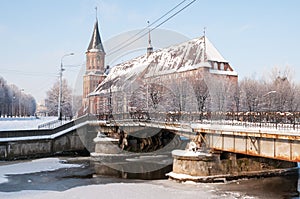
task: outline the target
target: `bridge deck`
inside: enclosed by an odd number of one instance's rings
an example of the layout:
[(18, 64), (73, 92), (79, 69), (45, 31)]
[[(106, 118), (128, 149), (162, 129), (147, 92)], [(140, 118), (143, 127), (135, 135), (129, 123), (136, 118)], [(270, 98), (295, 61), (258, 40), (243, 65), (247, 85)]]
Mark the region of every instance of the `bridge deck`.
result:
[(118, 126), (124, 128), (128, 127), (133, 128), (144, 127), (165, 129), (176, 132), (176, 133), (190, 137), (195, 136), (200, 133), (205, 135), (205, 143), (207, 147), (211, 149), (231, 152), (262, 157), (296, 162), (300, 162), (300, 132), (298, 129), (290, 128), (286, 125), (279, 126), (277, 128), (262, 127), (249, 123), (246, 125), (223, 124), (220, 122), (211, 122), (210, 124), (198, 123), (170, 122), (148, 121), (142, 121), (125, 120), (121, 121), (114, 121), (107, 124), (102, 122), (101, 124), (107, 126)]

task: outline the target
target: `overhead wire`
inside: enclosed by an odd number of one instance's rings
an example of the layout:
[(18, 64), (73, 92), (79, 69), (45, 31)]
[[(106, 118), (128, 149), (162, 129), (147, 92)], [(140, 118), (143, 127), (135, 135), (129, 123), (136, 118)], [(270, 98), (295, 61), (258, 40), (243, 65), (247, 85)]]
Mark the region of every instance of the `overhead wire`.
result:
[(170, 13), (185, 2), (186, 1), (188, 0), (184, 0), (182, 1), (170, 10), (160, 17), (150, 24), (149, 24), (144, 28), (138, 32), (128, 39), (123, 42), (122, 44), (117, 45), (110, 49), (112, 51), (113, 51), (118, 48), (120, 48), (120, 45), (122, 46), (126, 45), (129, 41), (133, 39), (140, 34), (145, 31), (150, 27), (159, 21)]
[(1, 69), (1, 73), (12, 74), (16, 75), (31, 76), (54, 76), (57, 74), (55, 73), (49, 73), (31, 72), (18, 70), (3, 68), (5, 69)]
[[(150, 29), (149, 32), (151, 32), (159, 27), (168, 21), (172, 18), (174, 17), (188, 7), (197, 0), (194, 0), (192, 1), (176, 12), (170, 16), (162, 22), (154, 27), (155, 28)], [(135, 42), (143, 37), (149, 33), (147, 32), (143, 34), (129, 43), (128, 44), (124, 42), (121, 46), (119, 44), (119, 48), (107, 54), (107, 56), (109, 56), (116, 53), (117, 52), (131, 45)], [(139, 31), (142, 32), (149, 27), (152, 25), (153, 25), (153, 23), (151, 25), (147, 26), (147, 28), (146, 27), (143, 31)], [(179, 5), (175, 8), (173, 10), (177, 8), (180, 5), (178, 4)], [(159, 21), (162, 18), (164, 17), (160, 17)], [(181, 2), (181, 5), (183, 2), (185, 1)], [(169, 13), (172, 11), (167, 12)], [(166, 15), (167, 14), (163, 15), (166, 16)], [(156, 22), (158, 21), (157, 19)]]

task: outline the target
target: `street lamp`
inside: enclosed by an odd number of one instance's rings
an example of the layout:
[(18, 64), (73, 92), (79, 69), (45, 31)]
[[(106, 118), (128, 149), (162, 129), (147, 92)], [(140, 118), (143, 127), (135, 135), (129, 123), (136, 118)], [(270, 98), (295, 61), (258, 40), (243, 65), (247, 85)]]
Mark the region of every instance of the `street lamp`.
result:
[(14, 109), (13, 111), (14, 107), (14, 101), (16, 97), (14, 95), (12, 98), (12, 102), (11, 113), (11, 118), (13, 115)]
[(22, 114), (21, 107), (21, 101), (22, 91), (24, 91), (24, 89), (22, 89), (20, 90), (19, 103), (19, 117), (21, 117), (21, 112)]
[(270, 91), (263, 95), (263, 97), (269, 96), (268, 97), (269, 101), (268, 106), (268, 112), (272, 111), (271, 110), (271, 98), (270, 94), (277, 93), (277, 91), (273, 90), (274, 91)]
[(64, 70), (63, 65), (63, 59), (64, 57), (74, 55), (74, 53), (70, 53), (63, 55), (61, 59), (60, 71), (59, 76), (60, 80), (59, 78), (60, 83), (59, 81), (60, 85), (59, 86), (59, 91), (58, 106), (58, 120), (62, 120), (61, 101), (62, 103), (62, 75)]
[(278, 91), (272, 90), (274, 91), (270, 91), (263, 95), (263, 97), (264, 97), (272, 93), (276, 93)]

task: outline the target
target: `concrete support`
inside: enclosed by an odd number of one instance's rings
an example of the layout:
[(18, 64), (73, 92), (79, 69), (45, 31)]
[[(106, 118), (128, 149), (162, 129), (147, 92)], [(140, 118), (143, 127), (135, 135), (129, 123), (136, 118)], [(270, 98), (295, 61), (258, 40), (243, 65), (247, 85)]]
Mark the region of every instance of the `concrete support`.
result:
[(233, 153), (221, 152), (223, 153), (212, 153), (198, 152), (183, 150), (176, 150), (172, 152), (172, 154), (174, 159), (173, 164), (173, 171), (167, 175), (172, 179), (180, 181), (185, 181), (189, 180), (199, 182), (211, 182), (224, 181), (248, 177), (271, 176), (280, 174), (284, 172), (287, 172), (297, 167), (297, 163), (271, 159), (241, 155)]

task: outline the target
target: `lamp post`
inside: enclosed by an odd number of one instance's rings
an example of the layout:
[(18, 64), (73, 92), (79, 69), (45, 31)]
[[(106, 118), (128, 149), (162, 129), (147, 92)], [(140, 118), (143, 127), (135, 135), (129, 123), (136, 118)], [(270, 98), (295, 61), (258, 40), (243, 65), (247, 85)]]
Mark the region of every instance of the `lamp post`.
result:
[(12, 102), (11, 113), (11, 118), (13, 115), (14, 109), (13, 111), (14, 107), (14, 101), (16, 97), (14, 95), (12, 98)]
[(22, 113), (21, 108), (21, 101), (22, 91), (24, 91), (24, 89), (22, 89), (20, 90), (19, 101), (19, 116), (20, 118)]
[(62, 120), (61, 101), (62, 103), (62, 77), (64, 69), (63, 66), (63, 59), (64, 57), (74, 55), (74, 53), (70, 53), (63, 55), (61, 59), (60, 69), (59, 76), (60, 80), (59, 78), (59, 89), (58, 104), (58, 120)]
[(263, 95), (263, 97), (269, 96), (268, 97), (269, 101), (268, 106), (268, 112), (272, 111), (270, 110), (271, 108), (271, 99), (270, 94), (277, 93), (277, 91), (273, 90), (274, 91), (270, 91)]

